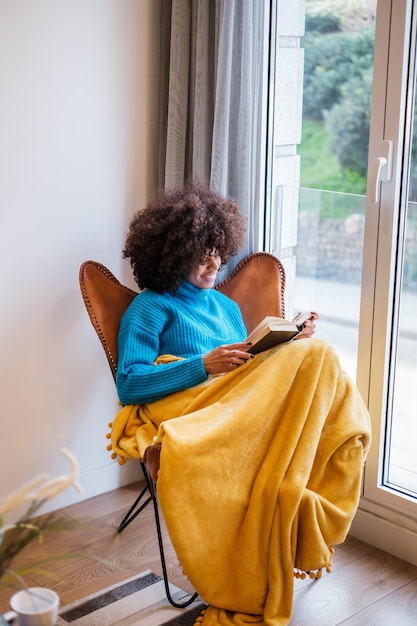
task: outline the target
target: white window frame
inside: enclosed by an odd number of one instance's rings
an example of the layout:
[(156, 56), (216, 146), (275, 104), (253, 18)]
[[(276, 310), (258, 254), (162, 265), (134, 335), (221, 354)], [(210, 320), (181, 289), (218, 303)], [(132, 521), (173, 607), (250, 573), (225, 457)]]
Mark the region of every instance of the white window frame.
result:
[[(367, 198), (357, 373), (357, 382), (362, 395), (369, 407), (372, 420), (373, 442), (366, 465), (363, 495), (351, 531), (354, 536), (417, 565), (417, 504), (413, 499), (400, 496), (382, 485), (382, 456), (389, 391), (389, 353), (393, 310), (394, 257), (400, 199), (408, 71), (412, 0), (378, 0), (368, 179), (375, 159), (379, 157), (385, 140), (393, 141), (392, 179), (379, 185), (380, 199), (376, 204)], [(273, 64), (272, 75), (280, 93), (288, 93), (292, 89), (293, 100), (286, 98), (278, 104), (271, 89), (268, 138), (269, 148), (266, 159), (270, 177), (266, 184), (265, 248), (281, 258), (287, 271), (287, 308), (291, 308), (291, 287), (295, 282), (295, 260), (293, 249), (297, 241), (298, 194), (300, 165), (296, 150), (301, 139), (302, 117), (303, 53), (300, 44), (304, 31), (304, 0), (271, 0), (271, 16), (276, 15), (276, 33), (272, 32)], [(286, 122), (284, 130), (275, 122), (284, 118)], [(288, 59), (294, 63), (290, 69)]]
[[(367, 400), (372, 420), (373, 443), (366, 464), (363, 495), (351, 531), (359, 538), (417, 565), (417, 504), (415, 500), (399, 494), (382, 484), (384, 439), (389, 428), (390, 358), (391, 327), (397, 321), (394, 306), (395, 251), (401, 207), (402, 162), (407, 148), (404, 144), (407, 100), (407, 86), (410, 57), (410, 40), (412, 9), (412, 0), (378, 0), (374, 74), (369, 152), (368, 184), (359, 339), (357, 379), (362, 396)], [(379, 184), (379, 202), (373, 203), (370, 199), (374, 193), (371, 174), (374, 163), (384, 150), (383, 141), (393, 141), (392, 178)]]

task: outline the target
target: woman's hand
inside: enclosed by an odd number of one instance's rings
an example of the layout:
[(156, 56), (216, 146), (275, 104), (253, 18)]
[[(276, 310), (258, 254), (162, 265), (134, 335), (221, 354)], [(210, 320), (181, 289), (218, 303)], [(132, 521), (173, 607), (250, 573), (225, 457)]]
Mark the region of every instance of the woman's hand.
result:
[(228, 372), (238, 367), (255, 356), (247, 352), (251, 344), (249, 343), (236, 343), (234, 344), (223, 345), (203, 355), (203, 362), (205, 370), (207, 374), (218, 374)]
[(304, 323), (303, 328), (299, 334), (294, 338), (296, 339), (311, 338), (315, 332), (315, 322), (313, 319), (309, 319)]

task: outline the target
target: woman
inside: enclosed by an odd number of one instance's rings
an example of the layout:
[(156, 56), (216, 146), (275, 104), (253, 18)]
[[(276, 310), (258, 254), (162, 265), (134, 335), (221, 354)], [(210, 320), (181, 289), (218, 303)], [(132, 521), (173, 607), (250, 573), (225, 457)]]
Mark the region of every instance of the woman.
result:
[[(124, 256), (130, 259), (136, 281), (141, 289), (146, 289), (134, 301), (122, 320), (119, 337), (119, 353), (117, 384), (120, 399), (123, 404), (143, 404), (155, 401), (169, 394), (205, 382), (210, 375), (224, 373), (245, 363), (252, 355), (246, 351), (250, 345), (245, 340), (247, 333), (239, 308), (233, 301), (212, 288), (219, 272), (244, 241), (244, 220), (236, 203), (202, 187), (198, 187), (161, 197), (135, 216), (130, 225)], [(153, 364), (161, 354), (173, 354), (182, 359), (159, 369)], [(300, 337), (312, 336), (314, 330), (314, 321), (308, 321)]]
[[(238, 623), (287, 624), (291, 616), (293, 571), (330, 569), (333, 545), (344, 540), (358, 503), (362, 466), (369, 443), (369, 416), (355, 387), (344, 373), (332, 348), (319, 339), (286, 343), (253, 357), (245, 340), (247, 333), (239, 308), (233, 301), (212, 288), (218, 272), (243, 243), (244, 222), (237, 203), (199, 185), (161, 196), (132, 219), (123, 256), (130, 259), (137, 284), (142, 290), (125, 313), (120, 326), (117, 389), (124, 407), (116, 417), (112, 433), (112, 446), (119, 455), (141, 457), (152, 441), (163, 442), (158, 487), (159, 498), (171, 539), (188, 578), (209, 606), (202, 623), (217, 626)], [(314, 320), (309, 322), (299, 337), (310, 338), (315, 330)]]

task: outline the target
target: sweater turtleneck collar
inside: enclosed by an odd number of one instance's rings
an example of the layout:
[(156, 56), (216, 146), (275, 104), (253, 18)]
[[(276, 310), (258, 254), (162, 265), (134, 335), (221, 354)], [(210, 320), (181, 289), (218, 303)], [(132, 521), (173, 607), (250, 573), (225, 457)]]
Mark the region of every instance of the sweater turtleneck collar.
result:
[(180, 284), (176, 293), (175, 292), (175, 297), (186, 302), (200, 302), (208, 298), (210, 293), (211, 289), (202, 289), (193, 285), (189, 281), (183, 280)]

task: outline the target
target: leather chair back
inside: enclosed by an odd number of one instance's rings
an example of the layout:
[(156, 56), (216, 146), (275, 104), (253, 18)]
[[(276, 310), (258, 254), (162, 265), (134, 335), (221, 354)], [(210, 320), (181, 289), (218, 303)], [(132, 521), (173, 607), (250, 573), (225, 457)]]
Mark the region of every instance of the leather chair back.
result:
[(91, 322), (96, 332), (104, 350), (114, 378), (116, 375), (118, 358), (117, 345), (117, 340), (121, 318), (129, 305), (138, 293), (121, 284), (105, 266), (92, 260), (83, 262), (80, 268), (79, 277), (81, 292)]
[(266, 315), (285, 318), (285, 303), (284, 299), (285, 283), (285, 271), (281, 261), (271, 254), (264, 252), (258, 252), (247, 256), (241, 261), (229, 277), (217, 285), (217, 289), (237, 302), (241, 310), (245, 324), (249, 334)]
[[(241, 309), (244, 320), (249, 333), (266, 315), (285, 316), (284, 294), (285, 286), (285, 271), (280, 261), (270, 253), (259, 252), (247, 256), (240, 262), (231, 275), (216, 286), (217, 289), (237, 302)], [(84, 261), (80, 268), (79, 277), (82, 296), (90, 319), (104, 350), (113, 375), (116, 376), (118, 355), (117, 350), (117, 338), (121, 319), (125, 311), (134, 298), (138, 293), (121, 284), (105, 266), (95, 261)]]

